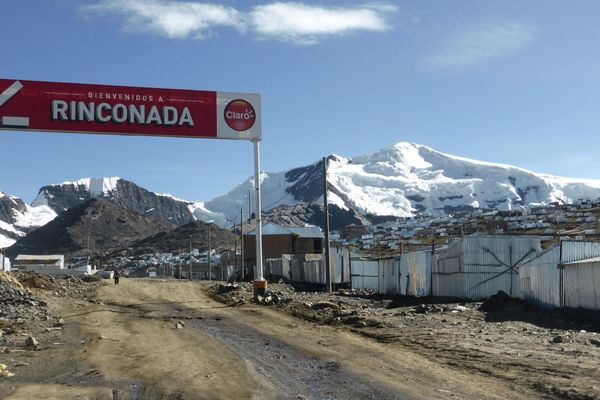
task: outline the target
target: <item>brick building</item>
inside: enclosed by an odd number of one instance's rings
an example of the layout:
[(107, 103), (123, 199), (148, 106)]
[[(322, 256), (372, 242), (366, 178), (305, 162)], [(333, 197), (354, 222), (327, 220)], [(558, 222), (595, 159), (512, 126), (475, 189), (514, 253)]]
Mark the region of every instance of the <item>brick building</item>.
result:
[[(323, 253), (324, 241), (324, 235), (319, 227), (285, 227), (272, 223), (267, 223), (262, 226), (262, 230), (263, 258), (281, 258), (282, 254), (319, 254)], [(256, 234), (254, 229), (244, 235), (244, 239), (245, 261), (251, 264), (256, 264)]]

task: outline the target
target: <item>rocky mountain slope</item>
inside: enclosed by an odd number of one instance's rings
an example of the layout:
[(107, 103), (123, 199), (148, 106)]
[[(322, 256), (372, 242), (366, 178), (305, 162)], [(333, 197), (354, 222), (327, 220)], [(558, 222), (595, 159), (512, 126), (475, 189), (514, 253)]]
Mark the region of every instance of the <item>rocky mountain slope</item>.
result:
[[(303, 226), (308, 224), (322, 227), (324, 214), (322, 204), (308, 203), (303, 202), (292, 206), (286, 205), (281, 205), (266, 212), (263, 216), (264, 223), (271, 222), (283, 226)], [(363, 225), (370, 224), (370, 221), (362, 215), (352, 210), (344, 209), (332, 204), (329, 208), (330, 222), (330, 230), (340, 230), (348, 225)]]
[(116, 248), (122, 248), (141, 239), (159, 232), (174, 229), (172, 225), (150, 217), (132, 212), (102, 199), (90, 199), (66, 211), (47, 224), (29, 233), (7, 249), (6, 254), (11, 258), (19, 254), (65, 254), (71, 256), (84, 256), (90, 253), (94, 256), (110, 251)]
[(40, 189), (36, 198), (32, 203), (33, 207), (45, 205), (53, 209), (56, 213), (60, 213), (93, 198), (101, 198), (128, 210), (154, 218), (176, 225), (185, 224), (194, 221), (193, 211), (190, 207), (191, 203), (166, 195), (157, 194), (124, 179), (114, 178), (86, 178), (73, 182), (45, 186)]
[(128, 255), (135, 255), (160, 252), (174, 252), (178, 250), (189, 252), (190, 241), (193, 248), (197, 249), (201, 252), (207, 251), (208, 247), (208, 236), (210, 231), (211, 249), (214, 250), (234, 249), (236, 239), (239, 247), (239, 240), (233, 233), (226, 229), (221, 228), (213, 223), (206, 223), (202, 221), (193, 221), (195, 222), (180, 226), (173, 230), (160, 232), (137, 241), (129, 246)]

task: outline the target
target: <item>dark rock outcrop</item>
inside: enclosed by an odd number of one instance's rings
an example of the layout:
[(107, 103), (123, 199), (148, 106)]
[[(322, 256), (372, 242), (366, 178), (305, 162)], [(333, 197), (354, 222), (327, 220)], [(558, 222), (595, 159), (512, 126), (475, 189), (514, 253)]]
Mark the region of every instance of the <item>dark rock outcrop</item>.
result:
[(189, 224), (183, 225), (173, 230), (160, 232), (154, 235), (145, 238), (130, 245), (128, 251), (128, 255), (134, 255), (161, 252), (171, 252), (178, 250), (189, 251), (190, 240), (193, 248), (203, 252), (208, 249), (208, 244), (209, 224), (210, 226), (211, 250), (217, 250), (234, 249), (236, 238), (234, 234), (227, 229), (223, 229), (212, 223), (207, 223), (200, 221), (196, 221)]
[(172, 225), (150, 217), (132, 212), (102, 199), (91, 199), (64, 212), (49, 223), (31, 232), (7, 249), (6, 254), (12, 258), (19, 254), (65, 254), (70, 256), (98, 255), (124, 247), (143, 238), (163, 231), (172, 229)]
[[(263, 214), (263, 221), (275, 223), (282, 226), (303, 226), (307, 224), (315, 225), (323, 228), (323, 220), (324, 214), (323, 209), (323, 205), (311, 203), (301, 203), (293, 206), (282, 205)], [(362, 215), (352, 210), (345, 210), (335, 205), (329, 205), (330, 225), (330, 230), (340, 230), (349, 225), (364, 225), (370, 223)]]

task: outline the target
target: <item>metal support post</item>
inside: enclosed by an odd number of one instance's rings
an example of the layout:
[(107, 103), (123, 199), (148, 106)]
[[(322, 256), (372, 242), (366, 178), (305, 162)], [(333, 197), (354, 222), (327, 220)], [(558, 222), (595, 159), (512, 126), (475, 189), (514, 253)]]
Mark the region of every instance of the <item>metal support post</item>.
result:
[(267, 287), (267, 283), (263, 276), (263, 266), (262, 243), (262, 228), (261, 203), (260, 180), (260, 155), (259, 140), (253, 140), (254, 148), (254, 182), (256, 198), (256, 209), (255, 216), (256, 226), (255, 230), (256, 234), (256, 267), (254, 273), (254, 297), (265, 294)]
[(325, 270), (326, 274), (325, 281), (325, 286), (326, 292), (331, 293), (332, 291), (332, 278), (330, 260), (330, 252), (329, 229), (329, 220), (328, 199), (327, 195), (328, 191), (327, 170), (327, 161), (326, 157), (323, 157), (323, 186), (324, 208), (324, 232), (325, 240), (323, 252), (325, 257)]

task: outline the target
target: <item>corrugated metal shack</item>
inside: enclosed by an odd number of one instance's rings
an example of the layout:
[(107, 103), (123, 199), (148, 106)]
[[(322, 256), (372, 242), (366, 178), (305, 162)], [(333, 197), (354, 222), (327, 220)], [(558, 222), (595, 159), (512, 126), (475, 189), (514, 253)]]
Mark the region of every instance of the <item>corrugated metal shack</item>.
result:
[(542, 306), (559, 307), (566, 307), (600, 309), (600, 286), (600, 243), (571, 241), (563, 241), (541, 254), (527, 261), (521, 268), (521, 281), (522, 299)]
[(541, 252), (540, 238), (531, 236), (471, 236), (462, 238), (437, 255), (437, 262), (433, 262), (432, 281), (433, 295), (476, 299), (489, 297), (501, 290), (515, 298), (520, 298), (520, 288), (519, 271), (524, 262), (537, 254)]
[(419, 297), (431, 295), (431, 277), (432, 255), (430, 250), (426, 251), (412, 252), (389, 258), (384, 258), (376, 260), (352, 259), (352, 287), (356, 289), (367, 289), (376, 291), (381, 294), (396, 295), (405, 295)]

